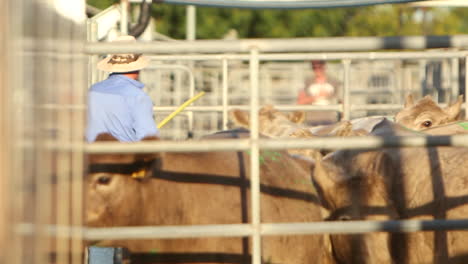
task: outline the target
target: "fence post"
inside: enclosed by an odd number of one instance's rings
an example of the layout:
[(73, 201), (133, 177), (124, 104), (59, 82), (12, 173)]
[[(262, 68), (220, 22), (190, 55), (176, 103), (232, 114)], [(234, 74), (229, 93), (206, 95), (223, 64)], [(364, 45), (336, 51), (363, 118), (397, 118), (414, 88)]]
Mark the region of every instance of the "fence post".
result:
[(465, 59), (465, 92), (464, 90), (465, 98), (465, 119), (467, 119), (468, 117), (468, 56), (466, 56)]
[(344, 79), (343, 100), (343, 109), (342, 107), (343, 115), (343, 120), (350, 120), (350, 108), (351, 110), (350, 103), (350, 68), (351, 60), (345, 58), (342, 62), (344, 69)]
[(228, 62), (226, 58), (225, 57), (222, 61), (222, 95), (223, 117), (223, 130), (227, 130), (228, 114), (228, 109), (227, 111), (228, 103)]
[(250, 68), (250, 124), (251, 132), (250, 136), (251, 142), (250, 156), (251, 168), (251, 181), (252, 225), (253, 229), (252, 240), (252, 264), (261, 264), (261, 247), (260, 224), (260, 187), (259, 172), (260, 174), (259, 165), (259, 142), (258, 144), (259, 134), (258, 109), (259, 105), (259, 52), (257, 48), (253, 47), (250, 52), (250, 60), (249, 64)]

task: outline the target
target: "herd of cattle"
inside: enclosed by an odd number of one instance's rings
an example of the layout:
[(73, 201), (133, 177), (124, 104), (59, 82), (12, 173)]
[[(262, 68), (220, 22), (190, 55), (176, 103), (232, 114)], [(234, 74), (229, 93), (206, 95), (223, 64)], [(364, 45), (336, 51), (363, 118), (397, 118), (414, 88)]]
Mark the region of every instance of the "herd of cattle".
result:
[[(260, 152), (261, 221), (268, 223), (364, 220), (400, 220), (461, 219), (468, 218), (468, 148), (452, 147), (394, 148), (374, 150), (297, 150)], [(248, 152), (224, 151), (225, 152), (130, 154), (93, 154), (89, 156), (86, 180), (86, 223), (92, 227), (236, 224), (250, 222), (250, 165)], [(262, 263), (290, 263), (294, 264), (325, 263), (468, 263), (468, 230), (404, 233), (377, 232), (356, 235), (338, 234), (295, 235), (266, 236), (262, 238)], [(308, 138), (334, 136), (340, 137), (369, 135), (385, 137), (391, 135), (448, 135), (468, 133), (467, 123), (459, 120), (463, 98), (443, 109), (427, 97), (416, 102), (408, 95), (404, 108), (395, 115), (394, 122), (377, 116), (342, 122), (328, 126), (308, 127), (302, 124), (304, 114), (300, 112), (285, 114), (268, 105), (259, 111), (259, 130), (262, 135), (271, 138)], [(105, 241), (94, 241), (95, 245), (124, 247), (144, 255), (144, 263), (251, 263), (251, 239), (241, 237), (202, 238)], [(230, 112), (230, 118), (235, 127), (247, 128), (218, 132), (205, 139), (227, 139), (248, 137), (249, 116), (247, 112), (235, 110)], [(116, 140), (109, 135), (100, 135), (97, 140), (108, 141)], [(128, 177), (133, 174), (143, 172), (147, 177), (142, 178)]]

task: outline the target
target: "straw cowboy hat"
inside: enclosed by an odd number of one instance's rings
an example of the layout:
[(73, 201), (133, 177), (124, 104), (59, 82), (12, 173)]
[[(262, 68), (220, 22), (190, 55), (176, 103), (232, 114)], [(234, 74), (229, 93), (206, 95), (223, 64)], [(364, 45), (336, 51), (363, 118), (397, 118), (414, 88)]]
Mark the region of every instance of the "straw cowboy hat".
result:
[[(109, 72), (130, 72), (139, 70), (145, 68), (149, 63), (149, 58), (142, 56), (142, 54), (110, 54), (104, 59), (100, 61), (97, 65), (98, 69)], [(133, 36), (126, 35), (118, 37), (111, 42), (118, 43), (127, 43), (131, 45), (137, 41)]]

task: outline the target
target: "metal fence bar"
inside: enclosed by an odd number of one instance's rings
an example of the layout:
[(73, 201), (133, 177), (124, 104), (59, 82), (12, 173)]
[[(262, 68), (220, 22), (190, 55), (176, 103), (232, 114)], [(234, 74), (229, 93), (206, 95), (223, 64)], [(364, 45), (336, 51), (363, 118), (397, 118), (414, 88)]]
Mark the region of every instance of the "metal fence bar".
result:
[(259, 136), (259, 119), (258, 115), (259, 101), (259, 60), (258, 58), (259, 52), (257, 48), (253, 48), (250, 53), (251, 59), (249, 64), (250, 68), (250, 148), (250, 156), (251, 172), (250, 176), (251, 190), (251, 204), (252, 226), (253, 230), (252, 237), (252, 264), (261, 264), (261, 236), (260, 231), (261, 227), (260, 200), (260, 174), (259, 151), (259, 146), (258, 142)]
[[(418, 147), (447, 146), (468, 147), (468, 135), (453, 135), (451, 136), (387, 136), (383, 137), (375, 136), (347, 137), (349, 138), (335, 137), (325, 137), (306, 139), (258, 139), (258, 144), (261, 149), (312, 149), (316, 148), (323, 149), (371, 149), (395, 147)], [(92, 143), (84, 145), (84, 151), (89, 154), (94, 153), (151, 153), (164, 151), (177, 152), (197, 152), (220, 151), (233, 150), (231, 151), (249, 150), (250, 139), (229, 139), (227, 140), (199, 140), (187, 142), (180, 142), (168, 141), (124, 143), (117, 142), (113, 143), (104, 142)], [(66, 149), (78, 147), (72, 144), (68, 145), (61, 145), (54, 143), (50, 143), (47, 147), (55, 149)]]
[[(378, 221), (367, 220), (355, 221), (300, 222), (284, 223), (261, 223), (261, 235), (296, 235), (319, 234), (360, 234), (385, 231), (388, 232), (406, 232), (454, 230), (468, 230), (468, 219), (455, 219), (447, 220), (438, 219), (434, 220), (400, 220)], [(252, 226), (248, 224), (224, 224), (222, 225), (193, 225), (171, 226), (141, 226), (131, 227), (85, 228), (64, 226), (46, 226), (46, 231), (49, 236), (57, 235), (59, 233), (72, 235), (78, 233), (82, 233), (85, 240), (110, 240), (133, 239), (152, 239), (175, 238), (200, 237), (245, 237), (253, 234)], [(16, 225), (14, 232), (25, 236), (33, 234), (34, 230), (31, 224), (24, 223)]]
[(351, 61), (348, 59), (342, 61), (343, 66), (344, 70), (344, 79), (343, 100), (343, 107), (342, 111), (343, 113), (343, 117), (342, 119), (346, 120), (350, 120), (351, 111), (350, 103), (351, 105), (350, 98), (350, 69)]
[(465, 92), (464, 90), (465, 96), (465, 104), (464, 102), (465, 108), (465, 119), (468, 119), (468, 56), (466, 56), (465, 59)]
[(252, 235), (252, 226), (249, 224), (235, 224), (231, 225), (207, 225), (199, 226), (201, 225), (185, 226), (158, 226), (136, 227), (124, 227), (102, 228), (86, 228), (84, 231), (84, 237), (89, 240), (114, 239), (143, 239), (166, 238), (177, 238), (200, 237), (243, 237)]
[[(299, 105), (295, 104), (293, 105), (275, 105), (275, 109), (282, 111), (291, 111), (302, 110), (306, 111), (321, 110), (327, 110), (342, 111), (342, 106), (337, 104), (335, 105)], [(222, 112), (231, 110), (236, 109), (245, 110), (249, 110), (251, 106), (245, 105), (228, 105), (224, 106), (223, 105), (219, 106), (189, 106), (185, 108), (186, 111), (201, 112)], [(399, 110), (403, 108), (403, 106), (399, 104), (376, 104), (358, 105), (350, 104), (350, 110)], [(36, 108), (40, 109), (51, 110), (59, 109), (63, 109), (83, 111), (86, 109), (86, 105), (81, 105), (67, 106), (56, 104), (45, 104)], [(152, 111), (163, 112), (171, 112), (177, 109), (179, 106), (155, 106)], [(439, 103), (439, 107), (444, 107), (449, 104)], [(462, 108), (466, 108), (463, 105)]]
[(199, 40), (187, 42), (170, 42), (172, 43), (156, 42), (148, 43), (138, 42), (131, 46), (114, 43), (88, 43), (85, 47), (85, 53), (99, 53), (103, 54), (108, 53), (131, 53), (136, 51), (148, 54), (160, 54), (177, 53), (181, 54), (194, 53), (215, 53), (238, 52), (249, 53), (252, 47), (256, 47), (258, 51), (263, 53), (270, 52), (319, 52), (342, 51), (359, 51), (393, 49), (414, 49), (445, 48), (449, 47), (460, 48), (468, 47), (468, 35), (453, 35), (451, 36), (419, 36), (397, 37), (370, 37), (350, 38), (344, 37), (322, 38), (269, 39), (250, 39), (232, 40), (228, 41), (224, 40)]
[(228, 117), (228, 63), (227, 59), (223, 59), (222, 62), (222, 111), (223, 129), (225, 130), (227, 129)]
[[(450, 86), (451, 88), (449, 96), (449, 101), (452, 102), (456, 99), (457, 95), (459, 92), (459, 58), (452, 58), (450, 64), (451, 71), (450, 82)], [(447, 99), (447, 95), (446, 97), (443, 99)]]
[[(96, 54), (89, 57), (88, 66), (88, 87), (91, 87), (90, 86), (98, 81), (98, 75), (95, 70), (98, 60), (98, 54), (97, 56)], [(95, 20), (88, 20), (87, 23), (87, 40), (90, 42), (97, 42), (98, 40), (98, 26)]]
[[(259, 60), (292, 61), (315, 60), (339, 60), (343, 59), (362, 60), (390, 60), (427, 59), (437, 59), (464, 58), (468, 52), (464, 51), (424, 51), (414, 52), (403, 51), (399, 52), (357, 52), (313, 53), (265, 53), (259, 54)], [(189, 61), (212, 60), (220, 60), (224, 59), (249, 61), (249, 55), (241, 54), (224, 54), (220, 55), (214, 54), (204, 54), (188, 55), (152, 55), (151, 58), (157, 60), (185, 60)]]

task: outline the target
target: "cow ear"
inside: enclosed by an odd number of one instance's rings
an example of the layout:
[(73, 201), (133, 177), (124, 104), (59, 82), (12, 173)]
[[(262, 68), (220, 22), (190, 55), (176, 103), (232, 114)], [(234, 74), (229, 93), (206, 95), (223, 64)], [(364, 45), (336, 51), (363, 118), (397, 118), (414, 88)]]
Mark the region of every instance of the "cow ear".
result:
[(456, 102), (454, 104), (450, 105), (443, 109), (445, 113), (449, 116), (450, 120), (456, 120), (460, 113), (463, 102), (463, 95), (459, 95)]
[(404, 108), (406, 108), (410, 107), (414, 105), (414, 101), (413, 96), (412, 94), (407, 94), (405, 100)]
[(302, 124), (304, 122), (305, 118), (305, 112), (303, 111), (295, 111), (293, 112), (288, 114), (288, 119), (292, 122), (298, 124)]
[(249, 114), (248, 112), (237, 109), (235, 109), (230, 111), (229, 110), (229, 115), (230, 119), (234, 124), (234, 125), (238, 127), (249, 128)]

